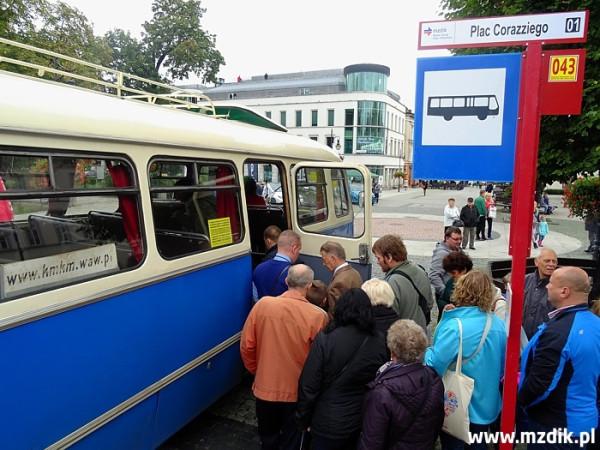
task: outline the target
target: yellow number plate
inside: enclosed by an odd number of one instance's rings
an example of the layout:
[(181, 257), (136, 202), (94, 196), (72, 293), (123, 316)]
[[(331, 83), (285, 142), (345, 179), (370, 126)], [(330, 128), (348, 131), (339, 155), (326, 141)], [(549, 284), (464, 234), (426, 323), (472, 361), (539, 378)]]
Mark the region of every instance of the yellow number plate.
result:
[(549, 67), (549, 73), (548, 82), (573, 82), (577, 81), (579, 61), (579, 55), (558, 55), (556, 56), (550, 56)]

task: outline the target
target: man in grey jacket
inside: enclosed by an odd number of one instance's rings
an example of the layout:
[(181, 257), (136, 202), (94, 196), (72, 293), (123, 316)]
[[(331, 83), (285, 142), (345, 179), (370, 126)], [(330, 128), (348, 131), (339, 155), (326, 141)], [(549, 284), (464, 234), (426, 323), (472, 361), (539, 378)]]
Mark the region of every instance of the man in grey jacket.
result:
[(394, 292), (395, 298), (392, 307), (401, 319), (410, 319), (414, 321), (426, 330), (427, 322), (426, 318), (433, 304), (433, 300), (429, 281), (425, 272), (418, 266), (407, 260), (407, 251), (400, 236), (388, 234), (380, 238), (374, 243), (372, 251), (385, 275), (384, 280), (388, 282)]
[(446, 283), (450, 278), (450, 274), (446, 273), (443, 267), (443, 259), (450, 253), (454, 251), (462, 252), (461, 246), (462, 238), (462, 233), (460, 228), (454, 227), (448, 227), (444, 235), (444, 242), (439, 242), (434, 250), (428, 276), (429, 280), (435, 291), (436, 300), (440, 298), (444, 292)]

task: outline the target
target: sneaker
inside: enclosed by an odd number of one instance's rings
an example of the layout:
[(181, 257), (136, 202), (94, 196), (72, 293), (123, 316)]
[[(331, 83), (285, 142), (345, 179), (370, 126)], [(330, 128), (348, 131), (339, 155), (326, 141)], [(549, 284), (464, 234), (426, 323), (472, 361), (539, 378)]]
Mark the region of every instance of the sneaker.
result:
[(469, 247), (469, 249), (473, 250), (477, 250), (476, 249), (475, 247)]
[(490, 236), (487, 237), (488, 240), (492, 240), (493, 238)]
[(481, 240), (488, 240), (484, 237), (482, 237)]
[(538, 246), (534, 241), (533, 246), (535, 250), (536, 248), (537, 250)]
[(461, 247), (463, 251), (464, 249), (465, 251), (466, 247)]

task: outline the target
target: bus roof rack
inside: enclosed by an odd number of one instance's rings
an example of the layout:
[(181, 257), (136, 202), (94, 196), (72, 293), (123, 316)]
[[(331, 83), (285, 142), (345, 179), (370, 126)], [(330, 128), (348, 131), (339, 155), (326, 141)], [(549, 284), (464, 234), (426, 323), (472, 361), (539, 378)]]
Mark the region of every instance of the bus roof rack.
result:
[[(41, 78), (53, 73), (57, 78), (44, 78), (56, 82), (71, 85), (75, 79), (82, 82), (77, 86), (129, 100), (144, 101), (164, 107), (179, 109), (188, 109), (203, 113), (218, 118), (213, 104), (209, 97), (198, 90), (189, 90), (134, 75), (58, 53), (0, 37), (0, 43), (10, 47), (20, 48), (31, 52), (31, 60), (14, 59), (6, 56), (6, 51), (0, 51), (0, 64), (8, 64), (13, 66), (31, 69), (31, 72)], [(60, 63), (67, 61), (76, 65), (70, 71), (62, 65), (61, 69), (33, 62), (40, 55), (45, 55)], [(96, 75), (95, 77), (75, 72), (77, 68), (84, 69)], [(141, 89), (139, 85), (147, 86), (148, 91)]]

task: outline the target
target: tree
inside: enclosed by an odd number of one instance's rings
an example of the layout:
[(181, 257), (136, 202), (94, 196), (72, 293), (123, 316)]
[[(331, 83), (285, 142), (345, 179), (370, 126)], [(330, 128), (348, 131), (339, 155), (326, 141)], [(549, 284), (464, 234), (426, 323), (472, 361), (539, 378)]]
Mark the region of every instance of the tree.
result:
[(140, 42), (128, 33), (118, 29), (111, 31), (104, 36), (113, 51), (113, 68), (162, 82), (161, 74), (164, 73), (168, 79), (186, 79), (191, 72), (197, 75), (205, 82), (215, 81), (220, 67), (224, 62), (222, 55), (215, 47), (215, 36), (208, 33), (201, 28), (200, 20), (206, 10), (200, 7), (200, 0), (154, 0), (152, 7), (153, 17), (150, 21), (143, 24), (144, 31)]
[[(108, 64), (111, 55), (110, 50), (103, 39), (95, 36), (91, 25), (85, 16), (78, 10), (61, 1), (50, 2), (43, 0), (18, 0), (8, 1), (0, 0), (0, 34), (17, 41), (98, 64)], [(19, 48), (2, 46), (2, 53), (12, 58), (26, 61), (94, 78), (98, 78), (97, 71), (68, 61)], [(34, 75), (37, 71), (18, 66), (17, 71)], [(65, 77), (47, 72), (44, 77), (52, 79), (61, 79)]]
[[(585, 46), (587, 50), (587, 59), (583, 97), (582, 114), (578, 116), (546, 116), (542, 118), (540, 140), (538, 166), (538, 185), (544, 185), (554, 181), (567, 182), (573, 179), (579, 174), (591, 174), (600, 168), (600, 92), (600, 22), (589, 19), (588, 40)], [(447, 19), (455, 19), (467, 17), (496, 16), (573, 11), (588, 9), (591, 19), (600, 15), (600, 2), (592, 0), (506, 0), (501, 2), (469, 0), (442, 0), (441, 6)], [(456, 53), (493, 53), (511, 51), (522, 51), (522, 48), (497, 48), (493, 49), (461, 50)], [(573, 46), (566, 45), (554, 46), (550, 48), (568, 48)]]

